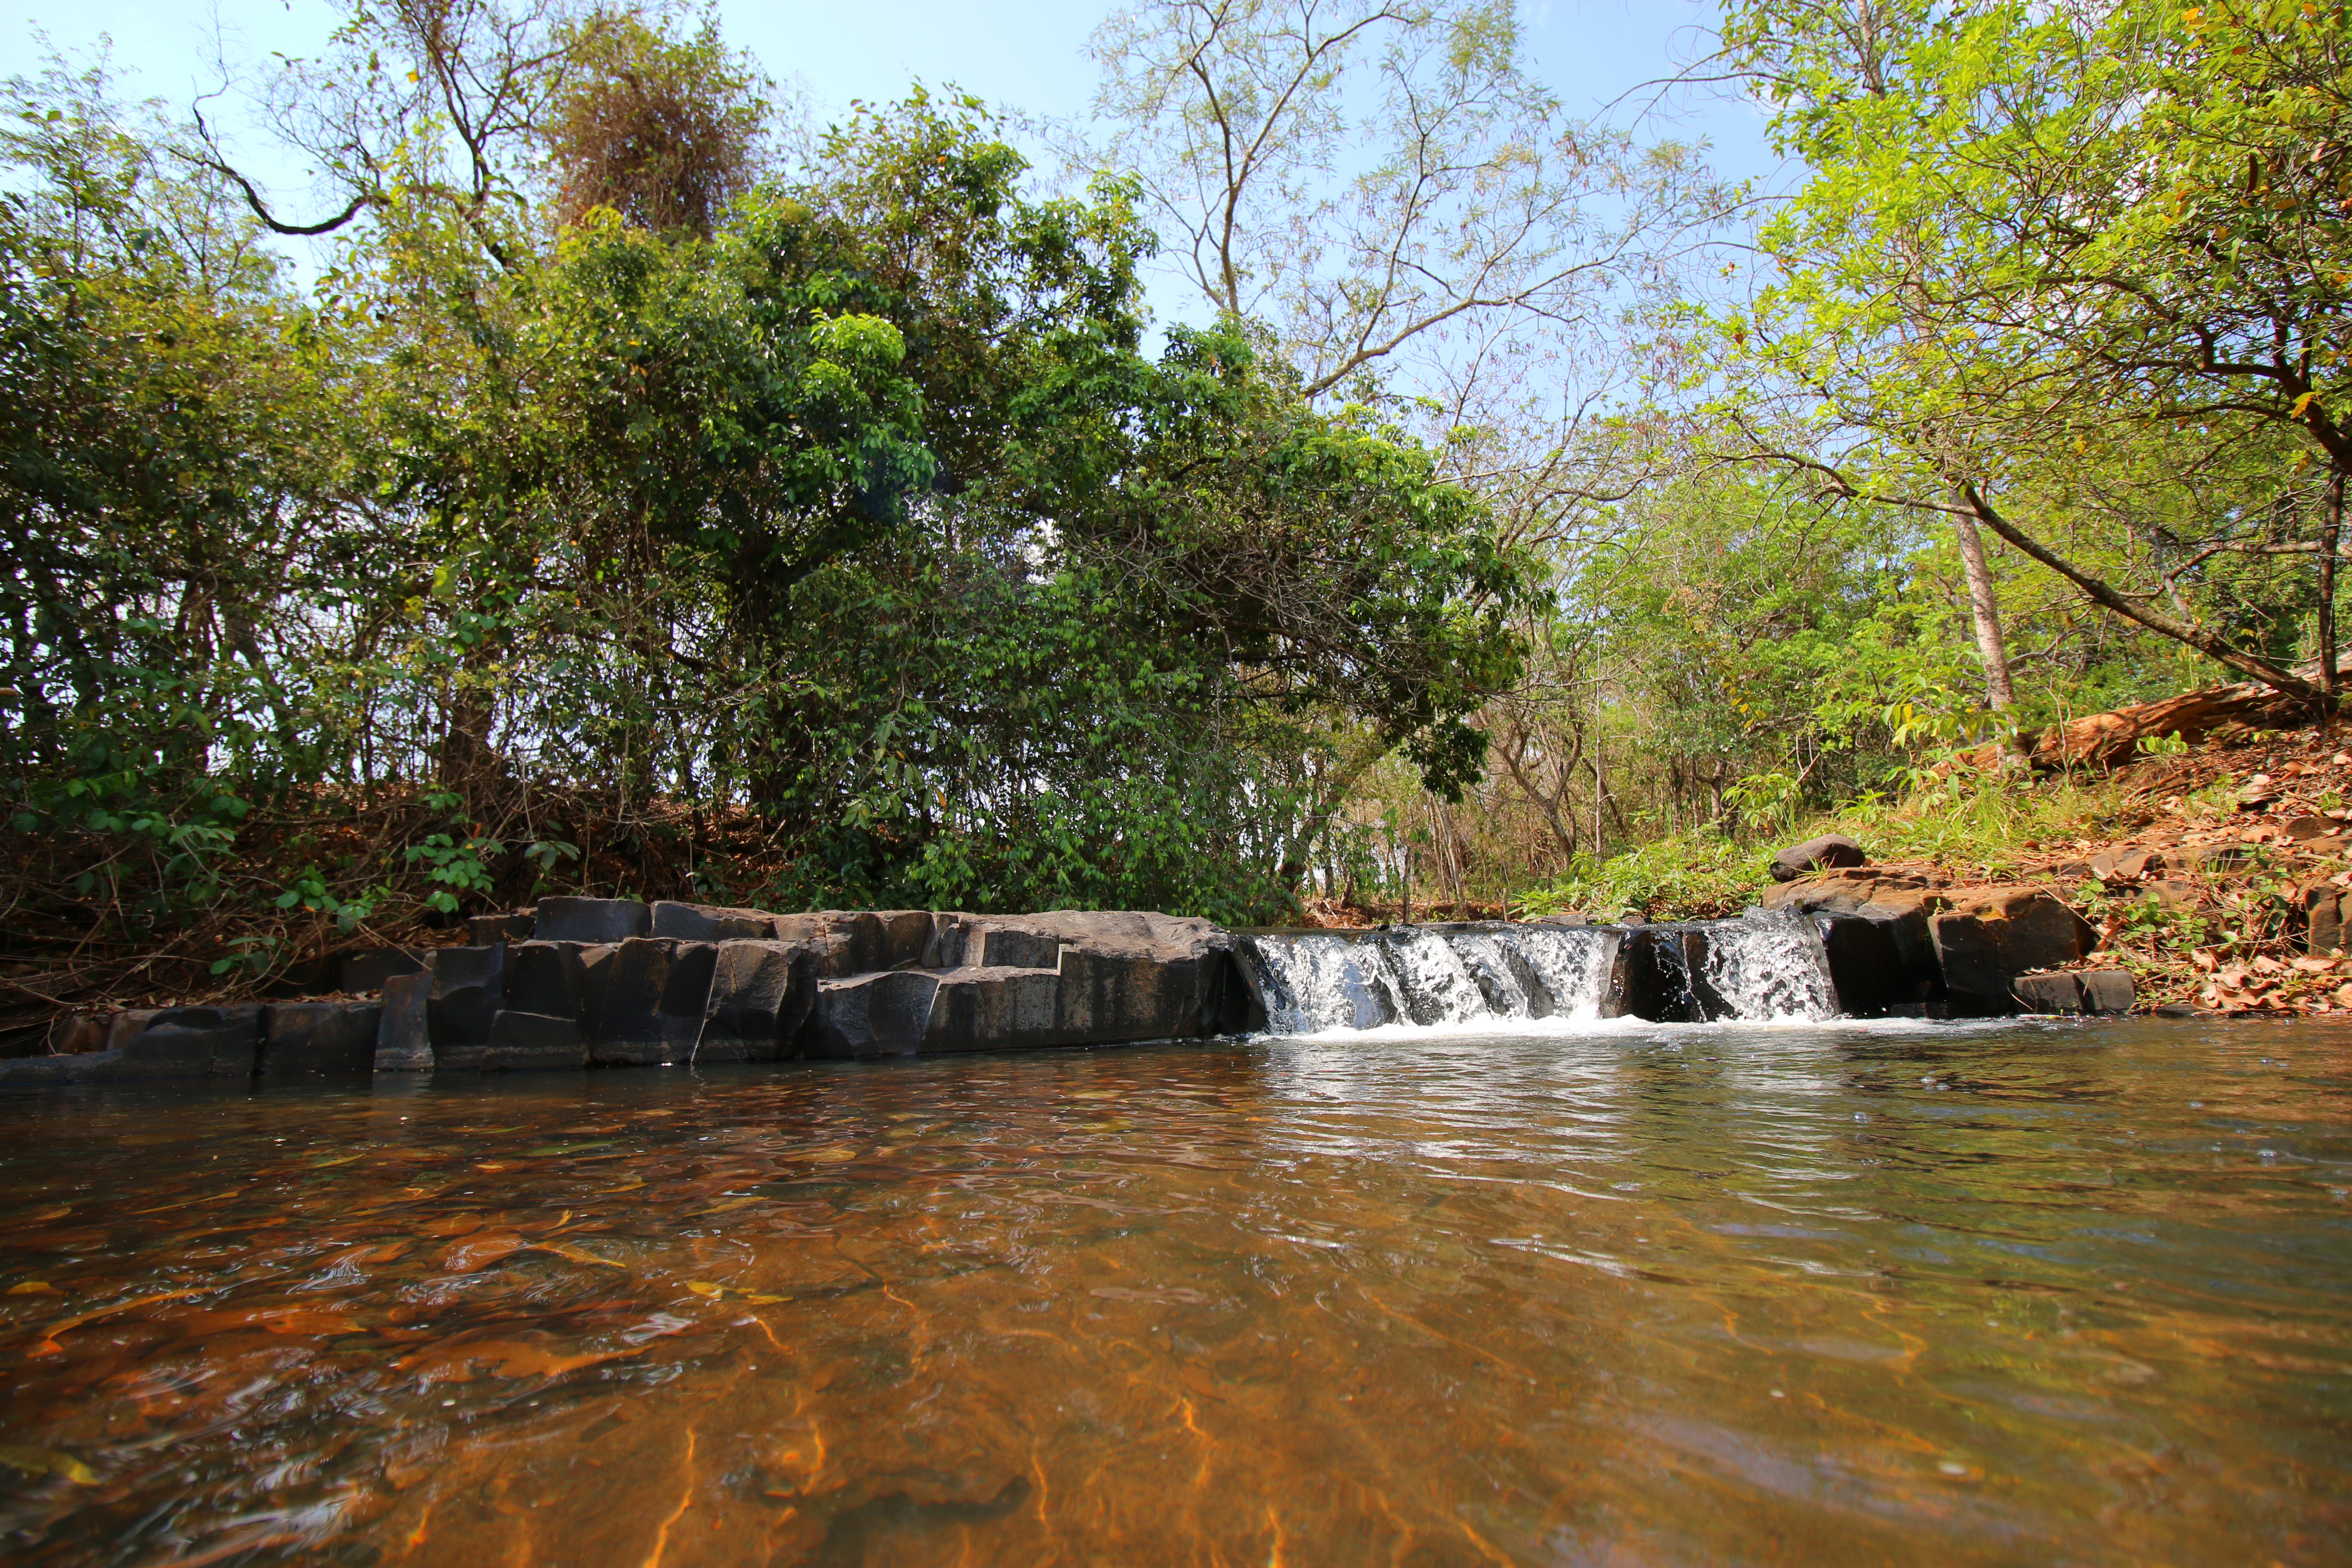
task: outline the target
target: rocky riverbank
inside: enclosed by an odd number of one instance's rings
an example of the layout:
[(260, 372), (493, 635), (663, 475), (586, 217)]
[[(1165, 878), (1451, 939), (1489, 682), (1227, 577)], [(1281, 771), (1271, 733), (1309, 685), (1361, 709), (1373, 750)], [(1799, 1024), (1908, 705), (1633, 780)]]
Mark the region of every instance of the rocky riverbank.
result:
[[(2056, 773), (2034, 788), (2101, 790), (2112, 804), (2092, 834), (2031, 844), (1998, 876), (1974, 874), (1956, 858), (1893, 858), (1856, 867), (1821, 866), (1766, 894), (1764, 902), (1837, 911), (1878, 899), (1929, 910), (2015, 919), (2021, 910), (2063, 907), (2090, 939), (2074, 953), (2065, 921), (2042, 912), (2041, 935), (2028, 943), (2037, 968), (2061, 973), (2115, 969), (2131, 976), (2138, 1011), (2322, 1015), (2352, 1012), (2352, 960), (2346, 957), (2352, 894), (2352, 730), (2252, 731), (2221, 731), (2193, 749), (2093, 772)], [(2087, 734), (2115, 715), (2076, 725)], [(1852, 836), (1867, 857), (1867, 832)]]

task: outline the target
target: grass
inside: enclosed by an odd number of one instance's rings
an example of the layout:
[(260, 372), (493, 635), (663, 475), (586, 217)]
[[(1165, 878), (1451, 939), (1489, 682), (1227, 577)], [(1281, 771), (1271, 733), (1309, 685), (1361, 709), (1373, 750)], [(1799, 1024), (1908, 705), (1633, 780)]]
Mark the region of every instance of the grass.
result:
[[(2048, 858), (2050, 847), (2112, 837), (2136, 820), (2123, 785), (2113, 779), (2084, 781), (2059, 775), (2044, 780), (1957, 772), (1898, 798), (1865, 797), (1831, 812), (1794, 820), (1739, 839), (1710, 832), (1667, 836), (1594, 864), (1528, 895), (1522, 905), (1530, 914), (1576, 909), (1598, 917), (1633, 911), (1649, 920), (1719, 917), (1754, 904), (1771, 882), (1769, 865), (1779, 849), (1828, 833), (1843, 833), (1859, 841), (1874, 862), (1925, 863), (1969, 880), (2000, 880)], [(2227, 780), (2211, 787), (2226, 795)]]

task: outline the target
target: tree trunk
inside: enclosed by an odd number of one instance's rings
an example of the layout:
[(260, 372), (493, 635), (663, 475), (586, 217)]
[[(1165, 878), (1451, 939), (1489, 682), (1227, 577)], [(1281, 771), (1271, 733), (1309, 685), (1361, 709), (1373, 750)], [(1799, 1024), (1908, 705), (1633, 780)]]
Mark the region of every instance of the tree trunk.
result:
[(1601, 748), (1596, 735), (1591, 761), (1595, 780), (1595, 794), (1592, 840), (1595, 863), (1605, 858), (1605, 847), (1603, 815), (1607, 794)]
[(2320, 598), (2317, 620), (2319, 683), (2324, 698), (2325, 721), (2333, 724), (2339, 695), (2335, 605), (2337, 555), (2341, 537), (2346, 477), (2340, 468), (2332, 475), (2323, 512), (2319, 558)]
[(2125, 618), (2202, 652), (2224, 666), (2315, 707), (2325, 700), (2317, 686), (2270, 662), (2242, 651), (2210, 631), (2156, 609), (2141, 596), (2126, 595), (2064, 559), (2007, 520), (1973, 486), (1961, 486), (1962, 500), (1974, 517), (2012, 546), (2073, 583), (2086, 597)]
[(1989, 705), (1995, 713), (2004, 713), (2014, 708), (2015, 700), (1995, 589), (1975, 519), (1963, 510), (1954, 512), (1954, 522), (1963, 563), (1977, 643), (1986, 674)]

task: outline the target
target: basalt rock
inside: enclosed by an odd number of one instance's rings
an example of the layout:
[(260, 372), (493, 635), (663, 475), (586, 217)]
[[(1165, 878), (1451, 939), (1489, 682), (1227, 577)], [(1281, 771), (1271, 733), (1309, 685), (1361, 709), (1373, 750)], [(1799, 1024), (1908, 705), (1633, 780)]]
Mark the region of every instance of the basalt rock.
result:
[[(1906, 950), (1898, 921), (1861, 915), (1822, 913), (1811, 917), (1822, 936), (1840, 1007), (1847, 1015), (1860, 1017), (1885, 1016), (1896, 1007), (1936, 1000), (1941, 984), (1930, 952), (1923, 963)], [(1920, 937), (1925, 938), (1925, 917), (1920, 921)]]
[(353, 996), (378, 994), (391, 978), (422, 973), (425, 966), (423, 953), (397, 949), (381, 949), (343, 953), (338, 961), (340, 990)]
[(858, 1058), (915, 1055), (921, 1049), (929, 1031), (933, 1002), (943, 977), (937, 972), (908, 970), (878, 972), (817, 982), (808, 1054), (821, 1058)]
[(1776, 881), (1788, 883), (1819, 869), (1864, 867), (1868, 858), (1858, 842), (1841, 835), (1826, 835), (1781, 850), (1775, 858), (1769, 871)]
[(651, 905), (650, 933), (653, 937), (709, 942), (772, 937), (775, 917), (754, 910), (702, 906), (659, 900)]
[(2118, 969), (2019, 975), (2012, 983), (2012, 993), (2017, 1002), (2026, 1012), (2063, 1016), (2119, 1016), (2128, 1013), (2136, 997), (2136, 986), (2128, 973)]
[(433, 978), (427, 1005), (427, 1025), (436, 1070), (478, 1068), (489, 1043), (492, 1022), (503, 1004), (506, 945), (436, 949), (429, 956), (428, 969)]
[(692, 1058), (696, 1064), (773, 1060), (798, 1054), (800, 1036), (815, 1003), (815, 983), (810, 973), (810, 952), (799, 944), (770, 940), (736, 940), (718, 942), (704, 1018)]
[(717, 943), (637, 937), (614, 945), (583, 951), (582, 1022), (590, 1062), (602, 1066), (659, 1065), (690, 1062), (707, 1008), (717, 956)]
[(431, 1072), (435, 1067), (427, 1016), (434, 975), (422, 970), (416, 973), (393, 976), (384, 981), (373, 1068), (377, 1072)]
[(261, 1007), (250, 1005), (226, 1007), (197, 1006), (127, 1012), (117, 1016), (110, 1030), (108, 1053), (115, 1057), (101, 1076), (121, 1079), (207, 1076), (243, 1079), (254, 1073), (259, 1050)]
[(468, 917), (467, 922), (469, 942), (477, 946), (488, 946), (505, 942), (529, 940), (534, 935), (537, 917), (531, 910), (522, 910), (503, 913)]
[(265, 1079), (365, 1076), (373, 1070), (383, 1008), (379, 1004), (352, 1002), (295, 1002), (273, 1004), (263, 1011), (257, 1072)]
[(2033, 889), (1994, 889), (1975, 891), (1965, 905), (1935, 915), (1929, 924), (1947, 994), (1956, 1010), (1984, 1016), (2005, 1014), (2017, 1009), (2012, 984), (2021, 974), (2074, 963), (2093, 949), (2098, 941), (2095, 931), (2060, 899)]
[(481, 1066), (486, 1070), (521, 1070), (583, 1067), (589, 1059), (581, 1020), (586, 986), (586, 954), (611, 951), (573, 942), (531, 941), (509, 947), (502, 1005), (495, 1016)]
[(1705, 1009), (1695, 984), (1695, 967), (1686, 930), (1675, 924), (1658, 924), (1629, 929), (1621, 945), (1612, 992), (1613, 1011), (1617, 1016), (1631, 1016), (1652, 1022), (1703, 1022)]
[(646, 903), (632, 900), (551, 897), (539, 900), (532, 935), (538, 941), (607, 944), (650, 935), (651, 911)]

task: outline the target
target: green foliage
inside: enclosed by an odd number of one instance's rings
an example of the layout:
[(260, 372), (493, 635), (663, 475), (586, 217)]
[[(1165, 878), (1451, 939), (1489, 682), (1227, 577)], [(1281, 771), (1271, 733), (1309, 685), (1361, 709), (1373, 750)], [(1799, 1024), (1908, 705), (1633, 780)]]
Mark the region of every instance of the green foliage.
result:
[[(1361, 408), (1318, 408), (1255, 328), (1232, 321), (1145, 353), (1134, 190), (1103, 181), (1080, 198), (1025, 198), (1023, 161), (975, 101), (917, 95), (829, 129), (803, 170), (740, 186), (740, 140), (714, 147), (689, 122), (706, 109), (740, 132), (752, 83), (698, 41), (623, 18), (571, 38), (544, 99), (574, 220), (536, 234), (493, 197), (528, 172), (494, 166), (462, 200), (427, 162), (383, 174), (312, 297), (285, 291), (204, 145), (123, 117), (97, 75), (13, 84), (20, 130), (0, 134), (24, 190), (1, 207), (1, 634), (14, 710), (0, 752), (24, 858), (73, 860), (50, 908), (138, 941), (218, 918), (272, 920), (214, 973), (260, 973), (293, 955), (294, 931), (458, 914), (675, 855), (688, 890), (723, 884), (782, 905), (1141, 906), (1265, 920), (1291, 907), (1297, 847), (1329, 819), (1328, 759), (1356, 743), (1407, 756), (1429, 788), (1455, 792), (1480, 769), (1477, 708), (1517, 672), (1528, 563), (1502, 547), (1486, 504), (1443, 478), (1437, 455)], [(704, 867), (707, 822), (760, 845), (750, 868)], [(681, 130), (682, 149), (612, 139), (631, 114)]]

